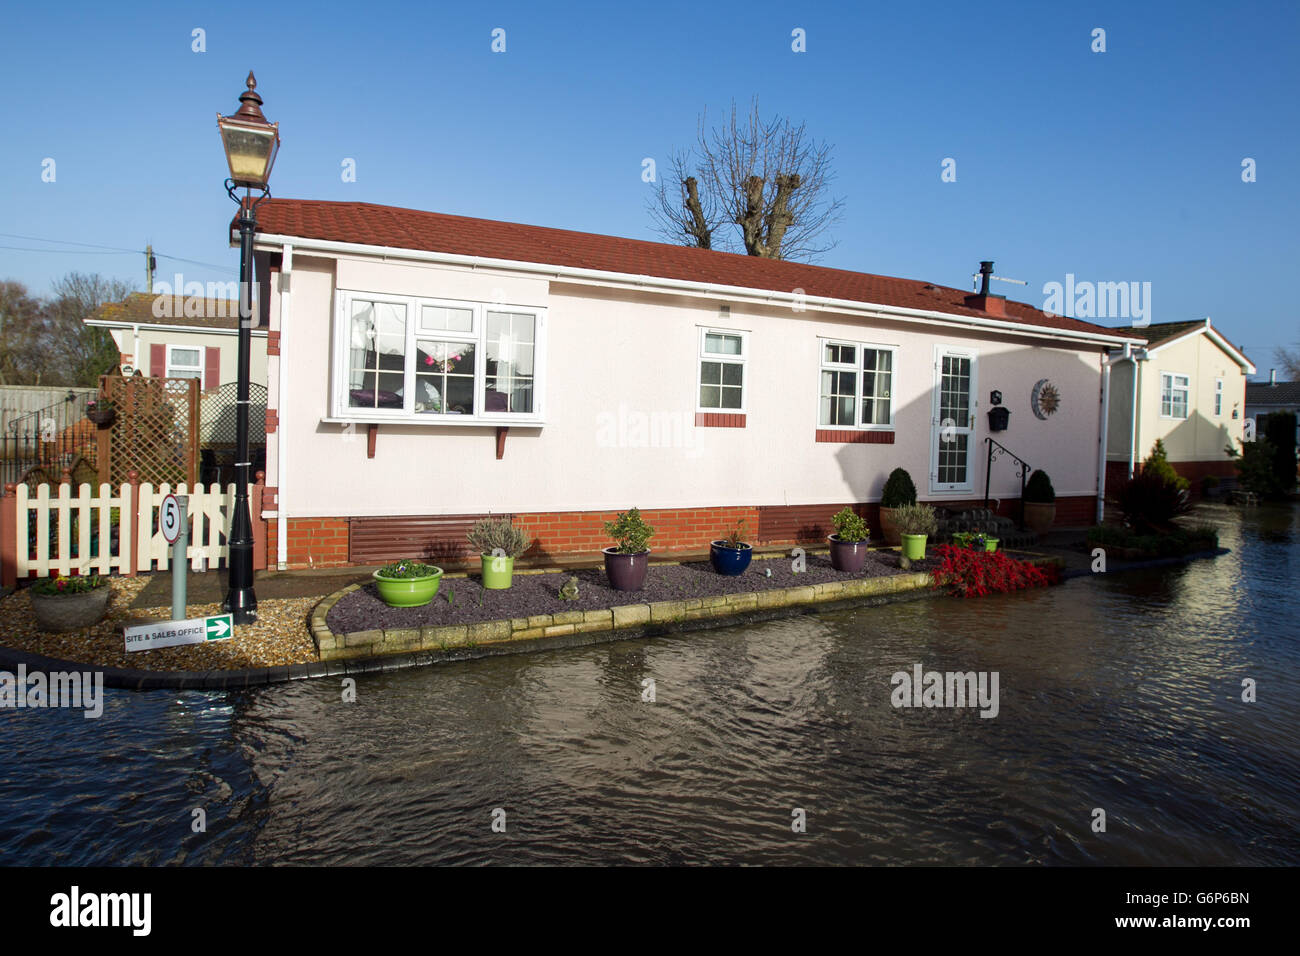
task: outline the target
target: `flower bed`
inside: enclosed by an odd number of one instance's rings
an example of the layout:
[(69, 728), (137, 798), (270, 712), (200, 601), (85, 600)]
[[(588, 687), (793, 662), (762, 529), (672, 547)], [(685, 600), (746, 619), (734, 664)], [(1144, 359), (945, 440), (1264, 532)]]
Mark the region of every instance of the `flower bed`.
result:
[[(633, 592), (612, 590), (604, 573), (596, 568), (572, 573), (517, 574), (510, 590), (483, 590), (476, 578), (445, 578), (439, 595), (427, 606), (416, 608), (391, 608), (383, 603), (370, 583), (344, 596), (329, 612), (325, 621), (333, 632), (342, 633), (379, 629), (474, 623), (574, 611), (604, 610), (621, 605), (672, 601), (785, 588), (861, 578), (904, 574), (898, 566), (898, 553), (872, 551), (861, 573), (848, 575), (834, 570), (826, 556), (807, 554), (805, 572), (794, 573), (790, 557), (756, 558), (744, 573), (734, 576), (717, 575), (708, 562), (652, 566), (643, 589)], [(558, 592), (570, 577), (578, 578), (579, 596), (572, 600), (561, 600)], [(937, 561), (913, 562), (912, 571), (929, 571)]]
[(930, 571), (936, 585), (947, 587), (953, 594), (963, 597), (983, 596), (1028, 588), (1049, 586), (1060, 581), (1060, 570), (1055, 564), (1039, 566), (1012, 558), (1002, 552), (979, 551), (950, 545), (941, 545), (934, 549), (939, 564)]

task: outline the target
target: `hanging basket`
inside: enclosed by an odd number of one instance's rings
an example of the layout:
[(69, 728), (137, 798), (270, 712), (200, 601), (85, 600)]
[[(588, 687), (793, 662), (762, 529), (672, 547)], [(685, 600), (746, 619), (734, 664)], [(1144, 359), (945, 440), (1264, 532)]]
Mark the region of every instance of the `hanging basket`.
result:
[(99, 409), (91, 410), (86, 412), (86, 418), (100, 428), (106, 428), (111, 426), (114, 422), (116, 418), (116, 408), (111, 407), (104, 409)]

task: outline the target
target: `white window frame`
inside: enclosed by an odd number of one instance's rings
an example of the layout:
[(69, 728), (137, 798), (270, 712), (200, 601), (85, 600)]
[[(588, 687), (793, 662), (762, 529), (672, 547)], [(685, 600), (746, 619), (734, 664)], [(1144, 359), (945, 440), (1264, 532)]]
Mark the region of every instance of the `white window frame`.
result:
[[(823, 336), (818, 338), (817, 392), (814, 412), (817, 429), (840, 431), (894, 431), (897, 406), (896, 390), (899, 346)], [(888, 424), (862, 424), (864, 398), (865, 370), (861, 362), (863, 349), (891, 352), (890, 389), (890, 415)], [(823, 424), (820, 419), (821, 377), (823, 371), (846, 371), (853, 370), (856, 375), (854, 425)], [(856, 350), (853, 364), (829, 363), (825, 360), (826, 346), (852, 347)]]
[(1214, 410), (1214, 417), (1222, 417), (1222, 403), (1224, 392), (1224, 380), (1221, 378), (1215, 378)]
[[(376, 423), (396, 421), (408, 424), (453, 427), (518, 424), (535, 426), (544, 424), (547, 319), (545, 307), (448, 299), (426, 296), (404, 296), (349, 289), (336, 289), (330, 415), (329, 421)], [(351, 307), (354, 300), (381, 302), (406, 306), (406, 316), (403, 409), (357, 408), (349, 406), (348, 397)], [(533, 412), (485, 412), (488, 312), (512, 312), (532, 315), (535, 320), (533, 368)], [(415, 343), (417, 339), (454, 342), (471, 341), (475, 343), (474, 393), (476, 414), (415, 413)], [(418, 329), (422, 306), (468, 309), (472, 314), (472, 332)]]
[[(198, 345), (177, 345), (167, 344), (166, 350), (165, 377), (175, 377), (172, 370), (176, 369), (188, 372), (197, 370), (201, 390), (206, 389), (207, 385), (205, 381), (206, 373), (206, 350), (204, 346)], [(173, 362), (173, 350), (197, 351), (199, 355), (198, 366), (189, 366)]]
[[(930, 458), (928, 481), (930, 494), (959, 493), (968, 493), (974, 490), (976, 453), (979, 423), (978, 408), (978, 350), (968, 347), (936, 345), (934, 349), (931, 432), (929, 436)], [(942, 426), (940, 419), (941, 407), (942, 359), (947, 356), (970, 359), (970, 383), (969, 428), (961, 430), (968, 434), (966, 483), (939, 483), (938, 478), (939, 461), (938, 450)]]
[[(1191, 414), (1191, 376), (1185, 373), (1162, 370), (1160, 374), (1160, 419), (1165, 420), (1185, 421), (1189, 419)], [(1184, 406), (1186, 411), (1184, 415), (1171, 414), (1175, 403), (1173, 398), (1176, 391), (1183, 391), (1185, 398)], [(1170, 383), (1169, 388), (1171, 413), (1165, 414), (1165, 403), (1166, 379)], [(1180, 388), (1176, 383), (1181, 378), (1186, 383)]]
[[(749, 331), (711, 326), (699, 326), (699, 347), (696, 362), (696, 389), (695, 394), (696, 412), (706, 414), (747, 414), (747, 401), (749, 386), (748, 358), (749, 354)], [(739, 408), (706, 407), (701, 404), (700, 396), (703, 385), (702, 380), (702, 364), (706, 361), (736, 364), (742, 367), (741, 403)], [(715, 334), (740, 337), (741, 343), (741, 351), (739, 355), (716, 353), (707, 351), (706, 343), (708, 334)]]

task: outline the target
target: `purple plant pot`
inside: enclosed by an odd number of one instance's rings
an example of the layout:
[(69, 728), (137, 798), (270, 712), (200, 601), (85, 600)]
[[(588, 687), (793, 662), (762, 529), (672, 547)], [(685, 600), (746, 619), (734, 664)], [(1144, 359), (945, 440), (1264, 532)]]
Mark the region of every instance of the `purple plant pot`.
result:
[(828, 539), (830, 546), (830, 556), (832, 565), (835, 570), (852, 573), (861, 572), (865, 564), (869, 545), (866, 541), (854, 542), (839, 541), (838, 535), (830, 535)]
[(636, 554), (623, 554), (618, 552), (616, 548), (605, 548), (603, 552), (606, 573), (612, 588), (621, 591), (636, 591), (641, 589), (644, 585), (648, 570), (649, 549)]

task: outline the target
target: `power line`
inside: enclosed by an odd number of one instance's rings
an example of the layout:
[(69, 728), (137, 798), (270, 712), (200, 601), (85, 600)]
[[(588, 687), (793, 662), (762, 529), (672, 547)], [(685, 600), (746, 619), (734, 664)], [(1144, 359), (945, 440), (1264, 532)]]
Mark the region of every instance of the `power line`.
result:
[[(114, 247), (97, 244), (92, 244), (70, 240), (57, 240), (14, 234), (0, 233), (0, 235), (6, 238), (55, 243), (66, 245), (75, 245), (124, 253), (138, 253), (142, 250), (125, 249), (121, 247)], [(28, 250), (32, 251), (60, 251), (58, 250)], [(20, 248), (18, 247), (4, 247), (8, 248)]]
[(119, 250), (97, 251), (76, 250), (68, 249), (54, 249), (14, 246), (7, 245), (0, 245), (0, 249), (46, 253), (58, 253), (88, 255), (93, 254), (128, 254), (135, 255), (140, 253), (134, 250)]
[[(98, 254), (123, 254), (144, 255), (146, 250), (135, 250), (81, 242), (72, 240), (50, 239), (16, 234), (0, 233), (0, 237), (79, 246), (89, 249), (104, 250)], [(217, 269), (228, 269), (230, 264), (216, 264), (158, 253), (154, 257)], [(0, 249), (19, 251), (73, 254), (82, 250), (62, 249), (52, 249), (6, 245), (0, 245)]]

